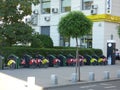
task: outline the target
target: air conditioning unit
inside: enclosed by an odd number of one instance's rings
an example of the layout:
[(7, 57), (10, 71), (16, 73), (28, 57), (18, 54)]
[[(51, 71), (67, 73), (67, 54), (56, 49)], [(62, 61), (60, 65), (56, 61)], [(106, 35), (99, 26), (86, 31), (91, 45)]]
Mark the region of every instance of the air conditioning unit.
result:
[(52, 8), (52, 12), (54, 13), (58, 13), (58, 8)]
[(31, 17), (29, 18), (25, 18), (25, 22), (27, 23), (31, 22)]
[(97, 14), (97, 9), (92, 9), (91, 12), (92, 16), (93, 15)]
[(98, 5), (93, 5), (95, 4), (91, 5), (91, 9), (97, 9), (98, 7)]
[(34, 10), (33, 11), (34, 14), (38, 14), (38, 10), (36, 9)]
[(50, 17), (49, 16), (45, 16), (44, 19), (46, 21), (50, 21)]

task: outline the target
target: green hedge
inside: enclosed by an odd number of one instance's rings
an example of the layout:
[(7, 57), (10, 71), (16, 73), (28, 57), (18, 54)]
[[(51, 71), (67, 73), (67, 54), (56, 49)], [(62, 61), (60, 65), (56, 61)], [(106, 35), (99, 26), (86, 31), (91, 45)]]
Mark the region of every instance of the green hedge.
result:
[[(76, 48), (61, 48), (63, 47), (59, 48), (37, 48), (23, 47), (2, 47), (0, 48), (0, 52), (6, 59), (10, 54), (14, 54), (18, 56), (19, 57), (21, 57), (25, 54), (29, 54), (33, 56), (38, 53), (46, 57), (49, 53), (50, 54), (56, 55), (61, 54), (66, 55), (71, 54), (75, 56), (76, 54)], [(98, 49), (93, 49), (89, 48), (83, 49), (84, 48), (79, 48), (79, 54), (84, 55), (86, 54), (93, 55), (93, 54), (100, 55), (102, 54), (102, 50)]]

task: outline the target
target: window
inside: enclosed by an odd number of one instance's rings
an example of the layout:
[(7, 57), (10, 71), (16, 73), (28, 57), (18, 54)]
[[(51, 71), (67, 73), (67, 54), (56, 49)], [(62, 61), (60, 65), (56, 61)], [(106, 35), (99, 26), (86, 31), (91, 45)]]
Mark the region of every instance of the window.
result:
[(61, 12), (66, 12), (71, 11), (71, 0), (61, 0)]
[(50, 26), (41, 26), (41, 34), (50, 36)]
[(90, 10), (91, 8), (92, 3), (93, 5), (93, 0), (82, 0), (82, 10)]
[(42, 14), (49, 14), (50, 12), (50, 0), (42, 0), (41, 8), (42, 12)]
[(61, 35), (60, 36), (60, 46), (64, 46), (69, 47), (70, 45), (70, 37), (68, 38), (69, 37), (65, 37)]
[(63, 36), (60, 35), (60, 46), (65, 46), (65, 42)]

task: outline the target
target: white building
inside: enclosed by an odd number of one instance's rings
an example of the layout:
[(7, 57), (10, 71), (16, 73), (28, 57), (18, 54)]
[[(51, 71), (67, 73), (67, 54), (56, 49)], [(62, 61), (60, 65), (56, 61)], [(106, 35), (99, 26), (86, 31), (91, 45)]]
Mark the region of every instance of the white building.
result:
[[(106, 55), (107, 47), (107, 40), (108, 40), (112, 39), (116, 41), (116, 48), (120, 49), (120, 40), (117, 32), (120, 21), (120, 0), (40, 0), (40, 4), (36, 6), (32, 5), (32, 12), (33, 10), (32, 19), (32, 25), (35, 30), (41, 34), (45, 34), (50, 36), (52, 39), (54, 43), (54, 46), (63, 46), (68, 43), (64, 43), (61, 36), (59, 35), (58, 30), (58, 24), (61, 17), (62, 16), (71, 11), (76, 10), (81, 11), (89, 18), (94, 22), (91, 36), (84, 37), (81, 39), (80, 40), (80, 45), (84, 45), (85, 47), (89, 47), (92, 45), (93, 48), (97, 48), (102, 49), (104, 54)], [(70, 46), (76, 46), (75, 40), (73, 39), (71, 39), (70, 44)]]

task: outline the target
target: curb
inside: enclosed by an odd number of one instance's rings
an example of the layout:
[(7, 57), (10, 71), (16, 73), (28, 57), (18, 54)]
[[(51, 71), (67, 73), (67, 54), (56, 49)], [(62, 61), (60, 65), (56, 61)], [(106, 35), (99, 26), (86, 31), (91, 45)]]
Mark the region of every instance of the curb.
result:
[(56, 85), (45, 87), (44, 86), (42, 90), (46, 90), (54, 88), (67, 87), (69, 86), (80, 85), (92, 84), (93, 82), (93, 84), (96, 83), (107, 82), (112, 81), (116, 81), (120, 80), (120, 78), (117, 78), (113, 79), (106, 80), (96, 81), (83, 81), (69, 84), (60, 85)]

